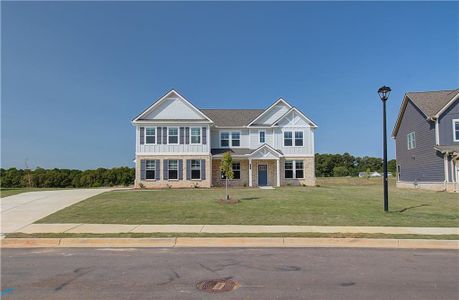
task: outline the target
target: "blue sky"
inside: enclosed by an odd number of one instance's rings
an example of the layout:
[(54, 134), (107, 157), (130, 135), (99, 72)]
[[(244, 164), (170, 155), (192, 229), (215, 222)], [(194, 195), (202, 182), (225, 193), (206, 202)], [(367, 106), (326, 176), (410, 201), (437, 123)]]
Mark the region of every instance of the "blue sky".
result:
[[(2, 2), (2, 60), (1, 167), (23, 167), (26, 157), (31, 166), (81, 168), (131, 166), (134, 155), (134, 129), (130, 122), (132, 118), (171, 88), (175, 88), (197, 106), (203, 108), (265, 108), (281, 96), (296, 106), (319, 125), (316, 134), (316, 151), (322, 153), (338, 153), (349, 152), (355, 155), (382, 156), (381, 103), (376, 92), (381, 85), (388, 85), (394, 89), (388, 103), (388, 130), (392, 130), (404, 92), (457, 88), (459, 82), (458, 67), (459, 40), (458, 2), (288, 2), (213, 3), (209, 2), (131, 2), (83, 2), (61, 3)], [(394, 158), (394, 142), (389, 142), (389, 157)]]

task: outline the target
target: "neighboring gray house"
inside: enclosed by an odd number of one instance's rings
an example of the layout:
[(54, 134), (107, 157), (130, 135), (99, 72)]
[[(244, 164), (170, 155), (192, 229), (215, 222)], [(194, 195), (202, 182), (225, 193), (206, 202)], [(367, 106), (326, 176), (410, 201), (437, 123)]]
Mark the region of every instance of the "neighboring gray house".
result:
[(404, 96), (398, 118), (392, 134), (396, 141), (397, 179), (397, 187), (418, 187), (436, 190), (459, 191), (459, 104), (459, 89), (453, 90), (422, 92), (409, 92)]
[(229, 183), (235, 186), (246, 186), (315, 185), (314, 150), (314, 135), (316, 124), (297, 109), (281, 98), (266, 109), (199, 109), (175, 90), (171, 90), (147, 108), (132, 121), (136, 129), (136, 173), (135, 186), (150, 188), (175, 187), (202, 187), (221, 186), (225, 182), (220, 171), (220, 164), (223, 153), (228, 151), (232, 153), (234, 178)]

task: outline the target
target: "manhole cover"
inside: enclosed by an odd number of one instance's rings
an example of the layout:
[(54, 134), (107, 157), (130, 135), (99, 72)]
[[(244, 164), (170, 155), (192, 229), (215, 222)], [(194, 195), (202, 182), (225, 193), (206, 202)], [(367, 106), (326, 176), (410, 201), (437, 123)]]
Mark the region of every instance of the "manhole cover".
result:
[(212, 293), (216, 293), (233, 291), (239, 287), (239, 283), (237, 281), (229, 279), (214, 279), (210, 280), (205, 280), (198, 283), (196, 287), (199, 290)]

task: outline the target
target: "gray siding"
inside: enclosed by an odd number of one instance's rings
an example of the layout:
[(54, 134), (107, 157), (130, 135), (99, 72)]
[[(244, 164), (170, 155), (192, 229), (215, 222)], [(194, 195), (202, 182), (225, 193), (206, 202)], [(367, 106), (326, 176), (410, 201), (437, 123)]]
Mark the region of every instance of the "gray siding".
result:
[[(434, 122), (428, 122), (424, 114), (409, 101), (400, 126), (396, 139), (396, 153), (397, 165), (401, 166), (400, 181), (405, 181), (412, 182), (416, 181), (421, 182), (442, 182), (445, 180), (444, 171), (444, 163), (443, 156), (433, 148), (435, 144), (435, 126)], [(416, 138), (416, 148), (411, 150), (407, 149), (407, 134), (414, 131)]]
[(452, 119), (459, 119), (459, 100), (456, 100), (454, 104), (449, 107), (440, 117), (438, 121), (439, 125), (440, 141), (440, 145), (459, 145), (459, 142), (454, 142), (453, 135), (453, 130)]

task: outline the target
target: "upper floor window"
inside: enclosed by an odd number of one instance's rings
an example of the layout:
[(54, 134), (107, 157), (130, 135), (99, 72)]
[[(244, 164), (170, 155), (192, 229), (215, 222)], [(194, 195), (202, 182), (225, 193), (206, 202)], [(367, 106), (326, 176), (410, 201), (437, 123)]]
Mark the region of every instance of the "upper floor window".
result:
[(454, 142), (459, 142), (459, 119), (453, 119), (453, 138)]
[(146, 160), (146, 174), (145, 178), (148, 180), (153, 180), (155, 179), (156, 165), (156, 161), (154, 160)]
[(201, 161), (199, 160), (191, 160), (191, 179), (201, 179)]
[(201, 142), (201, 128), (191, 128), (191, 144), (200, 144)]
[(168, 144), (178, 144), (178, 128), (176, 127), (168, 127)]
[(284, 146), (292, 146), (293, 144), (292, 131), (285, 131), (284, 134)]
[(223, 147), (239, 147), (240, 145), (240, 132), (221, 132), (220, 135), (220, 146)]
[(415, 132), (412, 132), (407, 135), (407, 146), (408, 150), (415, 149), (416, 147), (416, 143)]
[(259, 143), (265, 143), (265, 136), (266, 132), (264, 131), (259, 131)]
[(145, 130), (145, 144), (155, 144), (156, 142), (156, 135), (155, 128), (153, 127), (146, 127)]
[(171, 180), (177, 180), (178, 178), (178, 160), (169, 160), (168, 163), (168, 178)]
[(295, 146), (303, 146), (303, 131), (295, 131)]

